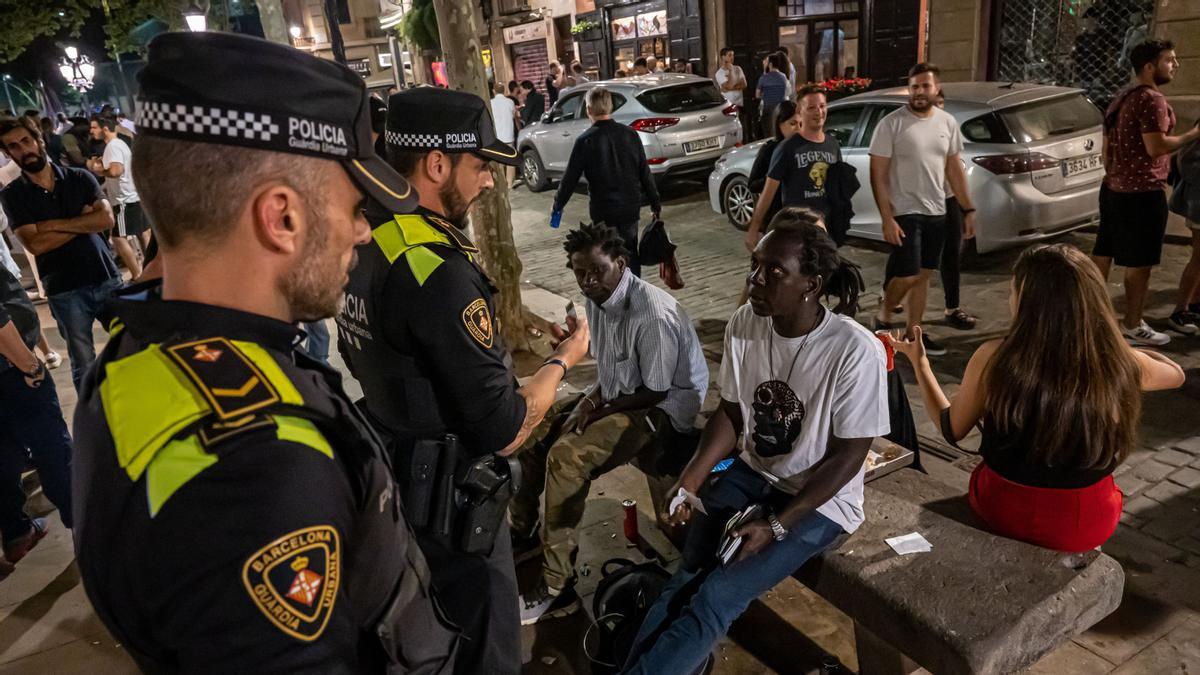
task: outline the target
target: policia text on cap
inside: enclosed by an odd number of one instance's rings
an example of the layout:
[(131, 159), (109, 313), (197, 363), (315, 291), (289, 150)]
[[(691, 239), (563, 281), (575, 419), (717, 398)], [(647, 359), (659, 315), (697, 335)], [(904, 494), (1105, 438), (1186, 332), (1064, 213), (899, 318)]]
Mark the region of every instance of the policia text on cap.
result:
[(424, 86), (391, 96), (384, 135), (389, 163), (413, 185), (421, 200), (416, 214), (367, 212), (373, 228), (372, 242), (358, 248), (359, 263), (351, 273), (339, 324), (339, 348), (364, 389), (366, 410), (392, 446), (407, 512), (433, 571), (434, 585), (451, 618), (465, 633), (456, 669), (460, 673), (518, 673), (520, 668), (518, 595), (505, 510), (514, 485), (505, 456), (518, 449), (548, 410), (562, 377), (586, 352), (589, 334), (585, 319), (568, 319), (569, 336), (564, 336), (554, 356), (522, 387), (518, 388), (496, 325), (492, 285), (478, 264), (478, 250), (463, 231), (469, 205), (493, 185), (489, 161), (516, 164), (517, 151), (496, 139), (489, 108), (479, 96)]
[[(84, 587), (103, 622), (146, 673), (448, 673), (461, 637), (440, 611), (430, 589), (428, 564), (408, 529), (386, 449), (342, 389), (339, 375), (294, 348), (303, 336), (294, 324), (330, 316), (336, 311), (356, 244), (371, 239), (362, 211), (365, 193), (397, 210), (411, 207), (411, 187), (372, 153), (367, 93), (361, 79), (347, 68), (282, 45), (223, 33), (167, 33), (152, 41), (140, 80), (137, 144), (132, 163), (137, 187), (160, 244), (164, 273), (161, 285), (128, 288), (115, 299), (109, 344), (83, 380), (75, 422), (74, 493), (75, 545)], [(305, 143), (299, 128), (324, 129), (322, 144)]]

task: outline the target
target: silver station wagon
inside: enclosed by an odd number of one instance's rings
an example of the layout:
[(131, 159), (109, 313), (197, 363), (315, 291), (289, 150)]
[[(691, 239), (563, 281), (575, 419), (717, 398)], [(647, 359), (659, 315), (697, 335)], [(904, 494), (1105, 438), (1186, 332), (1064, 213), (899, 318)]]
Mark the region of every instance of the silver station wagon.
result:
[[(965, 145), (962, 155), (973, 201), (978, 211), (976, 249), (982, 253), (1044, 239), (1098, 222), (1098, 195), (1102, 178), (1102, 113), (1077, 89), (1035, 84), (979, 82), (942, 84), (947, 110), (960, 123)], [(853, 199), (854, 216), (850, 230), (851, 235), (882, 241), (881, 222), (870, 186), (868, 145), (880, 118), (907, 103), (907, 89), (895, 88), (865, 93), (830, 102), (826, 130), (840, 141), (844, 159), (855, 167), (862, 187)], [(747, 228), (757, 197), (750, 191), (747, 179), (762, 141), (734, 149), (723, 156), (710, 175), (708, 187), (711, 209), (727, 215), (734, 227)]]
[(587, 83), (561, 91), (557, 102), (540, 120), (520, 131), (517, 140), (523, 176), (530, 189), (535, 192), (544, 190), (564, 173), (575, 141), (592, 124), (587, 116), (584, 96), (591, 87), (604, 86), (613, 94), (613, 119), (638, 131), (652, 173), (655, 177), (709, 171), (718, 158), (742, 140), (735, 108), (729, 105), (711, 80), (692, 75), (676, 74), (656, 74)]

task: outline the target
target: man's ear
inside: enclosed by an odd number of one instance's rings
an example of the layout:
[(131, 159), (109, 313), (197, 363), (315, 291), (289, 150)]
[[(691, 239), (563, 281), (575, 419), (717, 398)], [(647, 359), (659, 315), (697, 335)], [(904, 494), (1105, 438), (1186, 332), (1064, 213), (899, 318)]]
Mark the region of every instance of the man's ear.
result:
[(256, 238), (263, 247), (273, 252), (285, 254), (292, 254), (299, 250), (300, 244), (299, 240), (300, 232), (311, 224), (305, 222), (299, 195), (290, 187), (281, 183), (276, 183), (265, 187), (256, 195), (251, 204), (251, 217)]
[(421, 162), (422, 168), (425, 173), (428, 180), (435, 185), (440, 186), (446, 183), (449, 179), (452, 169), (449, 157), (437, 149), (428, 153)]

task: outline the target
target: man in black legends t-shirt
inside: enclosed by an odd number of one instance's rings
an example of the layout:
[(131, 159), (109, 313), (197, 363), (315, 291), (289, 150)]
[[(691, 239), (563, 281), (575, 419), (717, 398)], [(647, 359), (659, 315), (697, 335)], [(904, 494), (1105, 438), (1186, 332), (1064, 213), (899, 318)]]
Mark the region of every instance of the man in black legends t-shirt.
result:
[(830, 215), (830, 202), (827, 196), (827, 180), (831, 166), (841, 161), (840, 145), (835, 137), (825, 133), (824, 126), (827, 115), (826, 96), (822, 90), (812, 85), (801, 88), (798, 94), (798, 112), (801, 122), (800, 131), (778, 145), (774, 152), (766, 180), (747, 233), (747, 245), (752, 251), (764, 229), (764, 220), (777, 191), (782, 190), (782, 207), (801, 206), (810, 208), (828, 219)]
[(34, 253), (51, 311), (68, 346), (73, 382), (77, 390), (81, 377), (95, 357), (92, 326), (105, 300), (122, 282), (111, 254), (100, 234), (114, 227), (113, 212), (96, 179), (87, 171), (56, 166), (48, 161), (45, 144), (38, 129), (23, 120), (0, 119), (0, 149), (21, 167), (22, 175), (0, 191), (0, 198), (12, 228), (27, 249)]

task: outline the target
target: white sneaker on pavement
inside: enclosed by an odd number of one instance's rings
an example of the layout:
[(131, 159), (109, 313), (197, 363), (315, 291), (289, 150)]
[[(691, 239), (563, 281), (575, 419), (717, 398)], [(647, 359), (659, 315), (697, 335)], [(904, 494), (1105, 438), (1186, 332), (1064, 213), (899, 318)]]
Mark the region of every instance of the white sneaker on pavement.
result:
[(1138, 326), (1132, 329), (1122, 327), (1122, 332), (1127, 342), (1136, 346), (1162, 346), (1168, 344), (1171, 340), (1170, 336), (1165, 333), (1153, 330), (1143, 319)]
[(57, 353), (52, 351), (47, 354), (46, 362), (49, 369), (56, 369), (62, 364), (62, 357)]

